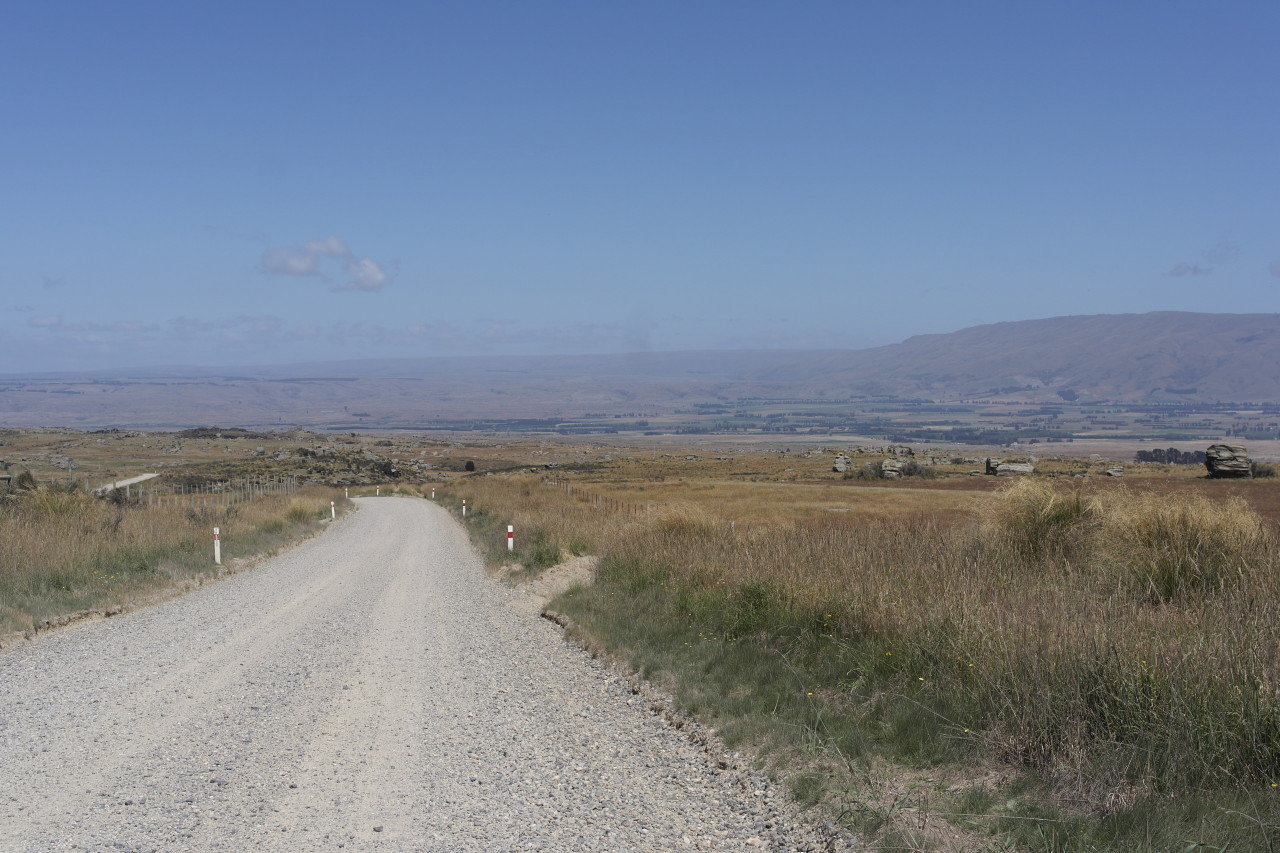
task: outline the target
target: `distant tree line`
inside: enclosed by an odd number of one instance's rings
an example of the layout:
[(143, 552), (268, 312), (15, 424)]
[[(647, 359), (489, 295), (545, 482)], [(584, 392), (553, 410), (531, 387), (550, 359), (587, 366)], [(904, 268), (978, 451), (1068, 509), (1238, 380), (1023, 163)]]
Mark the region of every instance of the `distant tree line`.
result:
[(1136, 462), (1154, 462), (1170, 464), (1192, 464), (1203, 465), (1206, 459), (1206, 453), (1202, 451), (1180, 451), (1175, 448), (1140, 450), (1136, 452), (1135, 458)]

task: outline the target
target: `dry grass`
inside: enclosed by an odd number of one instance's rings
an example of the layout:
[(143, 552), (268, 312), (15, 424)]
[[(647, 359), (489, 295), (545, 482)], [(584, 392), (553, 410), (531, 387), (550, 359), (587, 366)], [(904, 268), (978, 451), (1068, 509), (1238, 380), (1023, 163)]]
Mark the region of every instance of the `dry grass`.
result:
[[(670, 670), (707, 686), (687, 701), (731, 733), (739, 725), (747, 738), (770, 740), (750, 724), (729, 721), (754, 690), (769, 698), (753, 711), (794, 726), (822, 724), (811, 736), (846, 758), (878, 752), (907, 763), (993, 760), (1045, 774), (1059, 800), (1101, 814), (1142, 803), (1248, 796), (1280, 783), (1280, 564), (1271, 527), (1253, 507), (1275, 505), (1273, 485), (1196, 483), (1165, 490), (1128, 483), (1028, 480), (1002, 483), (1000, 492), (875, 488), (837, 484), (811, 486), (821, 498), (795, 502), (793, 521), (765, 526), (730, 525), (718, 511), (737, 506), (740, 517), (786, 519), (772, 510), (796, 486), (697, 484), (604, 490), (622, 500), (642, 496), (665, 510), (638, 516), (571, 499), (533, 480), (493, 477), (456, 484), (498, 519), (522, 517), (557, 536), (572, 536), (603, 553), (597, 588), (561, 603), (588, 627), (589, 641), (621, 650), (644, 670)], [(889, 503), (870, 498), (904, 493), (923, 502), (902, 501), (893, 516), (872, 511)], [(869, 507), (864, 512), (826, 512), (843, 493)], [(783, 660), (787, 668), (745, 687), (770, 660)], [(808, 685), (778, 692), (778, 681)]]
[(594, 490), (622, 501), (665, 511), (672, 506), (693, 506), (717, 518), (740, 525), (788, 525), (800, 521), (842, 515), (866, 519), (925, 513), (961, 517), (973, 512), (986, 490), (967, 488), (971, 485), (967, 478), (954, 484), (937, 485), (933, 488), (911, 485), (894, 487), (837, 481), (821, 481), (809, 483), (727, 481), (714, 479), (680, 480), (652, 485), (630, 483), (615, 486), (591, 485)]
[[(600, 544), (621, 532), (639, 524), (639, 517), (632, 513), (592, 502), (593, 492), (579, 490), (571, 492), (560, 486), (547, 485), (539, 475), (518, 474), (501, 477), (473, 477), (446, 485), (418, 487), (418, 493), (427, 496), (434, 490), (438, 499), (459, 510), (464, 499), (468, 506), (467, 522), (473, 534), (496, 562), (507, 561), (538, 563), (539, 569), (554, 563), (563, 555), (578, 555), (598, 552)], [(506, 550), (506, 525), (514, 526), (518, 552), (510, 556)], [(536, 547), (539, 553), (535, 558), (531, 551)]]
[(78, 611), (99, 609), (116, 610), (162, 590), (202, 580), (217, 573), (212, 560), (212, 528), (221, 529), (224, 563), (272, 549), (316, 526), (328, 512), (332, 489), (306, 487), (292, 495), (270, 494), (228, 505), (216, 499), (188, 501), (181, 505), (147, 506), (98, 500), (80, 491), (44, 486), (0, 500), (0, 632), (29, 631)]

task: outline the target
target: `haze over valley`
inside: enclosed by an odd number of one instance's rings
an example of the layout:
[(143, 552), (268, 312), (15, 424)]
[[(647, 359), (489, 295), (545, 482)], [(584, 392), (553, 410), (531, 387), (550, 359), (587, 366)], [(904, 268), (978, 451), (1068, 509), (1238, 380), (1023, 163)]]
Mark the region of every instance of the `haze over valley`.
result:
[(1280, 315), (1161, 312), (1139, 315), (1094, 315), (992, 324), (865, 350), (644, 352), (614, 355), (363, 360), (218, 369), (195, 366), (0, 377), (0, 409), (6, 426), (168, 429), (210, 425), (331, 430), (393, 429), (551, 434), (846, 434), (893, 440), (992, 444), (1032, 440), (1061, 441), (1084, 437), (1189, 440), (1237, 435), (1269, 440), (1280, 435)]

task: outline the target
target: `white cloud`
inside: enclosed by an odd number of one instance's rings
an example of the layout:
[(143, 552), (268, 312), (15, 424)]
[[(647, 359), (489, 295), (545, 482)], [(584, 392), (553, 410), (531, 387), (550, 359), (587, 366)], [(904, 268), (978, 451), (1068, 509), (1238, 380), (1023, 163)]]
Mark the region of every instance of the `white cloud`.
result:
[(1190, 276), (1201, 276), (1213, 274), (1213, 267), (1203, 267), (1195, 264), (1179, 263), (1172, 268), (1168, 273), (1169, 276), (1177, 277)]
[(261, 260), (261, 269), (265, 272), (272, 274), (302, 276), (313, 276), (318, 275), (316, 265), (317, 255), (302, 248), (283, 248), (269, 249), (263, 252)]
[(320, 267), (320, 259), (330, 258), (342, 261), (341, 270), (348, 279), (345, 283), (335, 286), (332, 290), (376, 292), (393, 277), (386, 267), (371, 258), (358, 258), (341, 238), (331, 235), (326, 237), (309, 240), (301, 246), (271, 248), (262, 253), (259, 269), (269, 274), (319, 278), (329, 280)]
[(40, 328), (54, 328), (62, 325), (62, 317), (59, 315), (41, 315), (31, 317), (28, 321), (27, 325)]
[(352, 258), (352, 253), (343, 240), (335, 236), (331, 235), (325, 238), (308, 241), (303, 247), (305, 251), (315, 255), (324, 255), (337, 258)]
[(343, 265), (344, 271), (351, 277), (348, 283), (337, 288), (343, 290), (377, 291), (389, 280), (390, 276), (377, 262), (370, 258), (354, 259)]

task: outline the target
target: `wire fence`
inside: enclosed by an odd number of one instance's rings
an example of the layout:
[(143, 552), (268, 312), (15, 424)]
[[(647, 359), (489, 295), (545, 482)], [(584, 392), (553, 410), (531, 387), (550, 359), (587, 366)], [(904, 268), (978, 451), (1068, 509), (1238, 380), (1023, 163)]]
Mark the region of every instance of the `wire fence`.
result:
[(653, 513), (659, 505), (650, 503), (643, 504), (621, 501), (616, 498), (579, 487), (567, 482), (548, 478), (542, 478), (542, 483), (560, 489), (569, 495), (579, 500), (607, 510), (637, 515), (644, 515)]
[(298, 478), (289, 476), (262, 476), (238, 478), (198, 485), (175, 484), (171, 486), (133, 484), (99, 490), (103, 497), (108, 497), (113, 493), (119, 493), (123, 499), (151, 506), (229, 505), (246, 501), (268, 494), (293, 494), (299, 487)]

